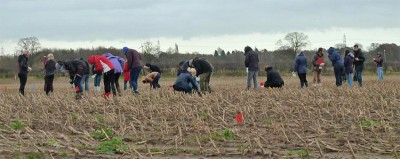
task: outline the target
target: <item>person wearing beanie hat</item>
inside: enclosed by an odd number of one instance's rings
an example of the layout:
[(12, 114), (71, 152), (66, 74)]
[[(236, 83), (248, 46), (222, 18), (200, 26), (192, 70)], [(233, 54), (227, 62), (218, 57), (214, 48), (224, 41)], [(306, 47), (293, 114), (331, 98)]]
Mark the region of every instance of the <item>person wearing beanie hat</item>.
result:
[(345, 50), (344, 63), (346, 79), (347, 79), (348, 86), (351, 87), (353, 86), (353, 66), (354, 56), (349, 50)]
[(332, 47), (331, 46), (328, 50), (329, 58), (332, 63), (332, 64), (334, 67), (334, 72), (336, 80), (336, 86), (338, 86), (338, 87), (342, 85), (342, 77), (344, 69), (344, 65), (343, 61), (340, 56), (340, 52), (336, 50)]
[(381, 53), (378, 52), (377, 55), (378, 56), (377, 59), (373, 58), (373, 60), (377, 67), (377, 71), (378, 77), (379, 80), (383, 80), (383, 56), (382, 58)]
[(298, 76), (300, 80), (301, 86), (301, 88), (308, 87), (308, 82), (306, 78), (307, 74), (307, 59), (303, 52), (301, 51), (297, 51), (301, 53), (299, 53), (295, 60), (294, 72), (297, 72)]
[(45, 89), (46, 95), (49, 95), (50, 92), (53, 92), (53, 84), (54, 78), (56, 67), (56, 62), (54, 60), (54, 55), (52, 54), (48, 54), (47, 56), (47, 60), (45, 64), (45, 75), (44, 80), (45, 78)]
[(365, 58), (364, 55), (358, 45), (356, 43), (353, 48), (354, 55), (354, 59), (355, 75), (355, 79), (358, 81), (359, 87), (362, 87), (362, 75)]
[(245, 66), (247, 69), (247, 89), (248, 91), (251, 87), (251, 81), (253, 81), (254, 85), (254, 89), (257, 89), (258, 87), (258, 83), (257, 79), (259, 68), (259, 58), (258, 53), (255, 52), (250, 46), (246, 46), (244, 49), (245, 54)]
[(139, 95), (138, 87), (138, 83), (139, 75), (142, 69), (142, 65), (141, 56), (139, 52), (137, 50), (128, 48), (129, 47), (125, 47), (122, 49), (122, 53), (126, 55), (128, 65), (127, 68), (130, 72), (130, 82), (133, 88), (134, 94)]
[(317, 52), (314, 55), (312, 60), (313, 68), (313, 86), (321, 86), (321, 74), (323, 66), (325, 65), (323, 55), (323, 48), (319, 48)]

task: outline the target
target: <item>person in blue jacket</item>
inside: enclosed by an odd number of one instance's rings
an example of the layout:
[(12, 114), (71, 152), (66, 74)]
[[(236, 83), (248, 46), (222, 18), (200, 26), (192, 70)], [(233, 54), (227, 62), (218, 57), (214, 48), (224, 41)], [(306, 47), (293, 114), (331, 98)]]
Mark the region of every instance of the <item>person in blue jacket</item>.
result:
[(295, 62), (294, 72), (297, 72), (298, 75), (300, 80), (301, 86), (301, 88), (308, 87), (308, 82), (306, 78), (307, 72), (307, 59), (303, 52), (304, 51), (298, 50), (296, 51), (299, 52), (299, 55), (296, 57)]
[(341, 86), (342, 84), (342, 75), (344, 71), (344, 63), (341, 57), (340, 52), (336, 50), (332, 47), (330, 47), (327, 52), (328, 52), (329, 55), (328, 56), (334, 67), (334, 72), (336, 80), (336, 86)]
[(199, 95), (200, 96), (202, 96), (199, 85), (193, 77), (191, 73), (186, 70), (182, 70), (178, 76), (173, 86), (174, 90), (177, 91), (188, 93), (192, 93), (192, 91), (194, 88)]

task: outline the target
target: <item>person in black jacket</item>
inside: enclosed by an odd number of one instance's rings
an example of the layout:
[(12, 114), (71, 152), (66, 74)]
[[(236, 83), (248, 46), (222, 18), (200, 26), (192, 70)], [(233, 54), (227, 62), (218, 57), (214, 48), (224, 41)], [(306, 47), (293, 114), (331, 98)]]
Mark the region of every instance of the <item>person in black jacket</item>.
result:
[(18, 57), (18, 64), (17, 62), (18, 70), (18, 75), (20, 82), (20, 84), (19, 93), (24, 96), (25, 94), (25, 86), (27, 82), (27, 76), (28, 72), (32, 69), (28, 66), (28, 59), (29, 51), (24, 51), (23, 54)]
[(50, 92), (53, 92), (53, 85), (54, 77), (56, 69), (56, 62), (54, 60), (54, 55), (52, 54), (48, 54), (47, 56), (47, 60), (45, 64), (45, 89), (46, 95), (49, 95)]
[(246, 46), (244, 50), (245, 52), (245, 66), (247, 69), (247, 89), (249, 90), (251, 87), (251, 81), (253, 80), (255, 90), (256, 89), (258, 88), (258, 84), (257, 77), (259, 69), (259, 61), (258, 54), (252, 50), (252, 48), (248, 46)]
[(153, 72), (157, 72), (161, 74), (162, 72), (160, 68), (158, 66), (150, 64), (151, 63), (146, 63), (144, 67), (144, 69), (148, 70), (150, 73)]
[(354, 55), (354, 59), (355, 75), (356, 78), (355, 78), (358, 82), (359, 83), (359, 87), (362, 87), (362, 75), (365, 58), (364, 55), (359, 48), (357, 44), (353, 46)]
[(189, 66), (196, 69), (196, 76), (200, 78), (200, 88), (203, 93), (206, 92), (211, 93), (210, 80), (211, 77), (213, 72), (213, 67), (207, 60), (198, 58), (197, 57), (192, 60), (189, 60)]
[(274, 69), (270, 66), (266, 66), (265, 69), (265, 70), (267, 74), (267, 80), (264, 84), (265, 89), (266, 88), (270, 87), (271, 88), (281, 88), (284, 84), (284, 82), (280, 75), (277, 71), (273, 70)]
[(81, 81), (86, 69), (86, 64), (81, 60), (75, 59), (71, 59), (73, 60), (62, 61), (58, 61), (56, 65), (56, 67), (60, 69), (63, 72), (67, 70), (70, 76), (70, 81), (74, 82), (76, 94), (75, 98), (77, 99), (81, 99), (82, 98), (83, 90)]
[(85, 72), (84, 70), (84, 75), (83, 75), (81, 83), (82, 83), (83, 86), (83, 83), (85, 87), (85, 91), (89, 91), (89, 86), (90, 88), (89, 84), (89, 80), (90, 68), (88, 62), (82, 58), (79, 59), (84, 62), (86, 67)]

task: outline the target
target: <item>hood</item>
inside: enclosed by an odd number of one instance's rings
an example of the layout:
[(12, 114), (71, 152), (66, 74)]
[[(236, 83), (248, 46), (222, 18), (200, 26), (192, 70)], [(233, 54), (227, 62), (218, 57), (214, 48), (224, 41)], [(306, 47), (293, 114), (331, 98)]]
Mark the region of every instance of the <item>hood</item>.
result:
[(123, 47), (122, 52), (124, 54), (126, 54), (129, 49), (128, 47)]
[(333, 54), (336, 50), (332, 47), (330, 47), (327, 51), (329, 55)]
[(304, 52), (303, 51), (299, 53), (298, 56), (304, 56)]
[(245, 53), (246, 54), (251, 51), (252, 51), (252, 48), (250, 46), (246, 46), (244, 49)]
[(265, 71), (268, 72), (272, 70), (273, 68), (271, 66), (267, 66), (266, 68), (265, 66)]
[(114, 55), (110, 53), (106, 53), (102, 55), (106, 57), (107, 57), (107, 58), (115, 56)]
[(92, 64), (96, 63), (95, 62), (96, 55), (93, 55), (88, 58), (88, 63)]
[(146, 63), (145, 66), (150, 67), (151, 67), (151, 64), (150, 63)]

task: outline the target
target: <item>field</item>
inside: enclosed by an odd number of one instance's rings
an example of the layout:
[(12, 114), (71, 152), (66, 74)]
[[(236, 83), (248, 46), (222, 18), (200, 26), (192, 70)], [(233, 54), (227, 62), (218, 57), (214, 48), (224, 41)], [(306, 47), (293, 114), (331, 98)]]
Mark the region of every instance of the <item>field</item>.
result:
[[(0, 158), (204, 158), (353, 158), (400, 158), (400, 152), (400, 78), (395, 76), (385, 77), (385, 82), (379, 82), (375, 76), (364, 77), (364, 88), (348, 88), (346, 84), (341, 88), (334, 87), (334, 77), (323, 77), (323, 86), (300, 89), (298, 78), (284, 77), (286, 84), (284, 88), (271, 90), (264, 89), (245, 91), (245, 78), (214, 77), (211, 82), (214, 92), (200, 97), (196, 95), (178, 94), (167, 88), (175, 79), (161, 79), (162, 90), (150, 90), (148, 85), (140, 84), (141, 96), (133, 96), (127, 90), (122, 97), (114, 97), (107, 101), (95, 92), (86, 92), (82, 100), (74, 100), (74, 91), (67, 83), (67, 79), (60, 78), (55, 81), (55, 92), (49, 96), (44, 95), (42, 90), (43, 81), (36, 79), (29, 79), (27, 86), (27, 94), (24, 98), (17, 94), (17, 80), (1, 80), (0, 109)], [(243, 113), (243, 122), (238, 124), (235, 119), (238, 113)], [(36, 88), (32, 93), (30, 90), (32, 84)], [(266, 77), (259, 77), (259, 80), (264, 81)], [(312, 80), (309, 74), (308, 81)]]

